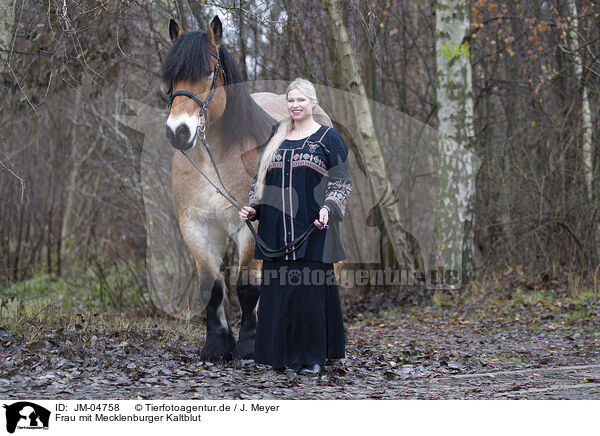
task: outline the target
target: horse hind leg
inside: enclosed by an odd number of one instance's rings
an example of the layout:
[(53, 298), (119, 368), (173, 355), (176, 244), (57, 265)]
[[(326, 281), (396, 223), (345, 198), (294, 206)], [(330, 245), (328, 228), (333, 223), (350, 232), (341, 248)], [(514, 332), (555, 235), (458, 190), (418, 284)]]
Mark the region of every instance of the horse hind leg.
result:
[(260, 270), (260, 261), (253, 259), (254, 245), (254, 240), (248, 229), (244, 226), (238, 234), (237, 243), (239, 258), (239, 270), (236, 287), (236, 290), (241, 310), (241, 321), (238, 341), (233, 351), (233, 360), (248, 359), (254, 359), (254, 354), (255, 336), (257, 321), (257, 305), (259, 297), (259, 287), (253, 280), (256, 276), (255, 272)]

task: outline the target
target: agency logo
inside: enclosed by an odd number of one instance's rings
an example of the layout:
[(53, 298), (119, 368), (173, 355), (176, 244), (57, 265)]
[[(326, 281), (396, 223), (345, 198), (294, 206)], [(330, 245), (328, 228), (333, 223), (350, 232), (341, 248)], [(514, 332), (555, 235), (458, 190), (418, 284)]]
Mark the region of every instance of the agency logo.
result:
[(50, 416), (51, 412), (43, 407), (31, 402), (21, 401), (23, 402), (17, 402), (10, 405), (2, 405), (6, 410), (6, 428), (9, 433), (14, 433), (16, 429), (48, 429)]

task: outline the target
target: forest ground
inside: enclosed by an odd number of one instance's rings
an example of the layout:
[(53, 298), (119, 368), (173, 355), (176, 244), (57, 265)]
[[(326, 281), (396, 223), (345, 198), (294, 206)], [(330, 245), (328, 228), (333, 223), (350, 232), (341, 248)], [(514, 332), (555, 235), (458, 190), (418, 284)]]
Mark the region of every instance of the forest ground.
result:
[(347, 333), (346, 358), (334, 365), (328, 365), (320, 376), (283, 374), (249, 360), (217, 364), (200, 361), (198, 355), (204, 336), (202, 320), (181, 321), (133, 312), (80, 313), (72, 316), (55, 314), (40, 322), (40, 317), (0, 318), (0, 397), (15, 399), (29, 398), (44, 399), (600, 399), (600, 297), (591, 291), (572, 297), (559, 288), (510, 291), (506, 295), (485, 293), (464, 295), (438, 294), (424, 303), (401, 307), (394, 306), (383, 296), (343, 300)]

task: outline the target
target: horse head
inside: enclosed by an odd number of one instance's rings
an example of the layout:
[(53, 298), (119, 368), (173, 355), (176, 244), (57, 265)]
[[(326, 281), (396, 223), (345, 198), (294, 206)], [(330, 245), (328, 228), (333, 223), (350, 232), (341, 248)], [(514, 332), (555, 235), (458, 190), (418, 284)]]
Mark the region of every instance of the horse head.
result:
[(209, 127), (224, 114), (227, 102), (227, 98), (224, 86), (227, 82), (222, 59), (224, 55), (221, 45), (222, 37), (222, 23), (216, 15), (205, 32), (199, 31), (185, 32), (174, 20), (170, 20), (169, 33), (173, 44), (163, 64), (162, 71), (162, 79), (169, 88), (170, 98), (170, 113), (166, 123), (166, 135), (172, 146), (181, 150), (187, 150), (195, 145), (198, 133), (204, 134), (204, 128)]

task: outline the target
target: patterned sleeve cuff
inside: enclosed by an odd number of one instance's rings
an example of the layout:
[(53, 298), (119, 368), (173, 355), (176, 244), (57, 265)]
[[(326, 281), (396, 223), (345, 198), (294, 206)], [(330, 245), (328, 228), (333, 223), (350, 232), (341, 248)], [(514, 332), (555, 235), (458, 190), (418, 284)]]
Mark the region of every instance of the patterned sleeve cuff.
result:
[(352, 186), (351, 181), (339, 180), (329, 183), (328, 190), (325, 199), (325, 205), (333, 212), (340, 215), (338, 215), (340, 220), (343, 220), (344, 215), (348, 198), (351, 192)]

